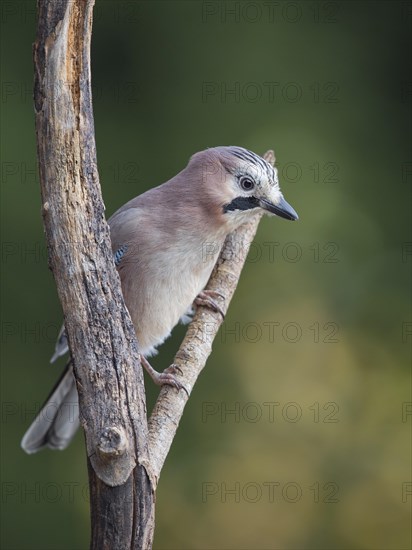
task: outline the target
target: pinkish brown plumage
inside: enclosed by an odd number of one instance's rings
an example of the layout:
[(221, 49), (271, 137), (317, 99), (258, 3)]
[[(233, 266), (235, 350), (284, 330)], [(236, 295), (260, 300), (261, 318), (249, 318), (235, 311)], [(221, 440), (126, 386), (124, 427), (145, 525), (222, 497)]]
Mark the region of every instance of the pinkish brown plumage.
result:
[[(261, 210), (292, 220), (297, 219), (297, 214), (283, 198), (278, 182), (277, 170), (258, 155), (239, 147), (216, 147), (194, 154), (185, 169), (164, 184), (152, 189), (133, 199), (120, 208), (109, 220), (114, 259), (120, 276), (124, 298), (134, 324), (143, 364), (156, 383), (172, 385), (181, 388), (170, 370), (158, 374), (146, 360), (168, 336), (173, 328), (196, 301), (196, 297), (201, 294), (198, 304), (208, 304), (218, 309), (211, 298), (202, 292), (206, 285), (226, 236)], [(63, 449), (68, 445), (78, 427), (77, 396), (70, 361), (66, 371), (46, 404), (54, 403), (55, 415), (51, 417), (40, 413), (23, 438), (22, 447), (29, 454), (46, 446), (55, 449)], [(52, 361), (69, 350), (63, 330), (59, 337)], [(62, 411), (70, 398), (72, 404), (70, 420)]]

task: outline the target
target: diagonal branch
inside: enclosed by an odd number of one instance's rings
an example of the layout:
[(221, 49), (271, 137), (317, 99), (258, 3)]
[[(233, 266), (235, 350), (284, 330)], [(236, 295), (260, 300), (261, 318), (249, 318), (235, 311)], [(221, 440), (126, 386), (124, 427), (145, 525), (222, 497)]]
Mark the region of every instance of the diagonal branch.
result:
[[(161, 390), (158, 398), (149, 420), (149, 444), (150, 460), (153, 476), (157, 480), (172, 443), (186, 404), (188, 397), (184, 391), (179, 392), (165, 385)], [(189, 327), (187, 333), (175, 358), (174, 362), (184, 373), (184, 386), (190, 393), (211, 352), (213, 341), (222, 322), (221, 316), (209, 309), (199, 308)], [(242, 226), (227, 237), (213, 272), (207, 286), (208, 290), (218, 291), (224, 297), (221, 307), (225, 314), (236, 288), (252, 241), (254, 237), (262, 214), (257, 214), (254, 220)], [(267, 161), (274, 165), (274, 153), (270, 150), (263, 156)]]

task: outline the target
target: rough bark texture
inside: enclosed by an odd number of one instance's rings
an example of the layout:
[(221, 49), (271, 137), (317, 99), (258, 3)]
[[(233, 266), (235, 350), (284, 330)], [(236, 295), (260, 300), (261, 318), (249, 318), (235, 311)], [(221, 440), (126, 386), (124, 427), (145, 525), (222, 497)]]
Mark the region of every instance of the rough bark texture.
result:
[(148, 431), (144, 385), (133, 326), (123, 300), (119, 279), (113, 262), (108, 228), (105, 220), (97, 169), (91, 96), (90, 65), (90, 48), (93, 1), (71, 0), (49, 1), (39, 0), (38, 32), (34, 46), (35, 79), (34, 94), (37, 139), (44, 221), (49, 257), (63, 311), (79, 394), (81, 423), (85, 431), (91, 491), (93, 548), (150, 548), (154, 526), (154, 489), (148, 470)]
[[(90, 485), (92, 532), (91, 548), (96, 549), (150, 549), (153, 541), (155, 491), (158, 479), (188, 399), (186, 393), (166, 386), (162, 388), (148, 425), (143, 379), (133, 325), (123, 300), (119, 279), (113, 261), (108, 227), (105, 218), (97, 169), (91, 96), (90, 53), (93, 0), (38, 0), (38, 30), (34, 49), (35, 77), (34, 94), (37, 141), (44, 224), (49, 255), (49, 263), (54, 275), (63, 312), (79, 395), (81, 423), (85, 431)], [(199, 307), (174, 362), (182, 368), (182, 381), (190, 393), (211, 351), (213, 340), (222, 321), (219, 315)], [(256, 219), (228, 237), (207, 288), (222, 293), (221, 308), (227, 310), (260, 218), (257, 214)], [(273, 152), (267, 152), (266, 159), (273, 163)]]

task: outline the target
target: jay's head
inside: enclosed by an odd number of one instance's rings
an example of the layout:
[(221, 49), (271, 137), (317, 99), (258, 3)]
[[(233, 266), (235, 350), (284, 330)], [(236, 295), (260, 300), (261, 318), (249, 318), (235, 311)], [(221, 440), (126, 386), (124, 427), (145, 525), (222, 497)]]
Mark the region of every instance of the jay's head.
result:
[(207, 201), (208, 208), (213, 210), (228, 227), (234, 228), (247, 221), (249, 217), (260, 211), (278, 216), (290, 220), (297, 220), (298, 216), (294, 209), (284, 199), (279, 186), (277, 169), (261, 157), (250, 151), (240, 147), (232, 146), (211, 148), (196, 154), (192, 157), (187, 168), (201, 176), (202, 195)]

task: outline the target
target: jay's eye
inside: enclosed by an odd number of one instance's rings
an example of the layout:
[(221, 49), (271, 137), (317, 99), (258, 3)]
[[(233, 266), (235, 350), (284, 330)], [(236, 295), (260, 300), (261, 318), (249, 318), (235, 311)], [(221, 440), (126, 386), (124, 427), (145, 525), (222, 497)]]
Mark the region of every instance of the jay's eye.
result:
[(250, 191), (254, 189), (255, 185), (254, 181), (248, 177), (241, 177), (239, 183), (241, 188), (246, 191)]

